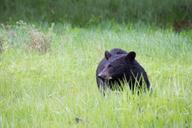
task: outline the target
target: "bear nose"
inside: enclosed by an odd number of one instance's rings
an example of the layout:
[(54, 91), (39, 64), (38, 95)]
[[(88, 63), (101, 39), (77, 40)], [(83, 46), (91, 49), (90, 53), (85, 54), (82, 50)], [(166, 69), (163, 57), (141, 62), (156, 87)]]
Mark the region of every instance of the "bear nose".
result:
[(105, 80), (109, 80), (113, 78), (108, 76), (108, 75), (101, 72), (101, 73), (98, 74), (98, 76), (99, 78)]
[(99, 73), (98, 76), (100, 79), (106, 79), (106, 75), (102, 73)]

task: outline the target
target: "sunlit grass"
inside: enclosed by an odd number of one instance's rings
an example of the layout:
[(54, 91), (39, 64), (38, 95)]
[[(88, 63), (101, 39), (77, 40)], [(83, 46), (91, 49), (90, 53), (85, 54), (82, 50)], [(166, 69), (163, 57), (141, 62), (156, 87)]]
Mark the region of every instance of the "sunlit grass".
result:
[[(33, 51), (27, 53), (25, 47), (29, 37), (26, 32), (32, 26), (28, 25), (12, 26), (10, 30), (1, 27), (0, 32), (4, 39), (6, 49), (0, 54), (0, 127), (7, 127), (64, 127), (153, 127), (192, 126), (192, 78), (192, 53), (191, 32), (176, 34), (170, 30), (161, 30), (157, 28), (149, 27), (144, 28), (124, 26), (126, 27), (117, 26), (110, 28), (103, 28), (100, 26), (85, 29), (79, 28), (72, 28), (69, 26), (56, 25), (51, 29), (44, 27), (36, 27), (42, 32), (50, 34), (52, 39), (51, 46), (51, 50), (43, 54)], [(118, 47), (128, 51), (132, 50), (137, 53), (136, 58), (147, 72), (154, 91), (151, 95), (147, 93), (142, 95), (132, 95), (129, 90), (122, 92), (108, 92), (105, 98), (101, 95), (97, 88), (95, 77), (95, 71), (98, 63), (103, 56), (105, 50), (109, 50), (114, 47)], [(13, 32), (14, 36), (8, 36), (9, 31)]]

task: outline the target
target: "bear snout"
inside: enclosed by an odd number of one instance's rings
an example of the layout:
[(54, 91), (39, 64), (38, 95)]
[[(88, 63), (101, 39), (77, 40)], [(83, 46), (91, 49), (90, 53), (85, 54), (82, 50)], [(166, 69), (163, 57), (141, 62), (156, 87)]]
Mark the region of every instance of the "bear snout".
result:
[(109, 80), (113, 78), (112, 77), (108, 75), (110, 74), (102, 72), (98, 74), (98, 78), (105, 80)]

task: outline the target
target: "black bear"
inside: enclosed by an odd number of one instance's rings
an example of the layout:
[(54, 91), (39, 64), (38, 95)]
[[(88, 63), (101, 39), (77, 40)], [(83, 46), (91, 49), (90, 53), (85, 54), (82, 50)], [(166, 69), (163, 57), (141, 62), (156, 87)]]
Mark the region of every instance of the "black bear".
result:
[[(124, 82), (127, 82), (131, 90), (134, 90), (135, 87), (139, 88), (143, 87), (144, 84), (145, 86), (145, 88), (150, 89), (150, 82), (149, 82), (147, 74), (141, 65), (135, 60), (136, 54), (134, 51), (128, 52), (118, 48), (115, 48), (110, 51), (105, 51), (105, 56), (101, 61), (98, 66), (96, 72), (96, 78), (98, 87), (102, 92), (109, 88), (113, 90), (114, 89), (122, 89), (122, 84), (124, 84)], [(145, 83), (145, 84), (142, 83), (143, 79)]]

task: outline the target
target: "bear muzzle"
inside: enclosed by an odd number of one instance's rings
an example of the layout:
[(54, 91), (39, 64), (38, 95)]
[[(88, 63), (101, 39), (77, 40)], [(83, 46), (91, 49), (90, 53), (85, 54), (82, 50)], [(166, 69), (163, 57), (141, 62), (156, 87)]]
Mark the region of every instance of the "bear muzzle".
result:
[(111, 80), (112, 79), (111, 75), (110, 77), (108, 73), (104, 73), (102, 72), (98, 74), (98, 78), (105, 80)]

